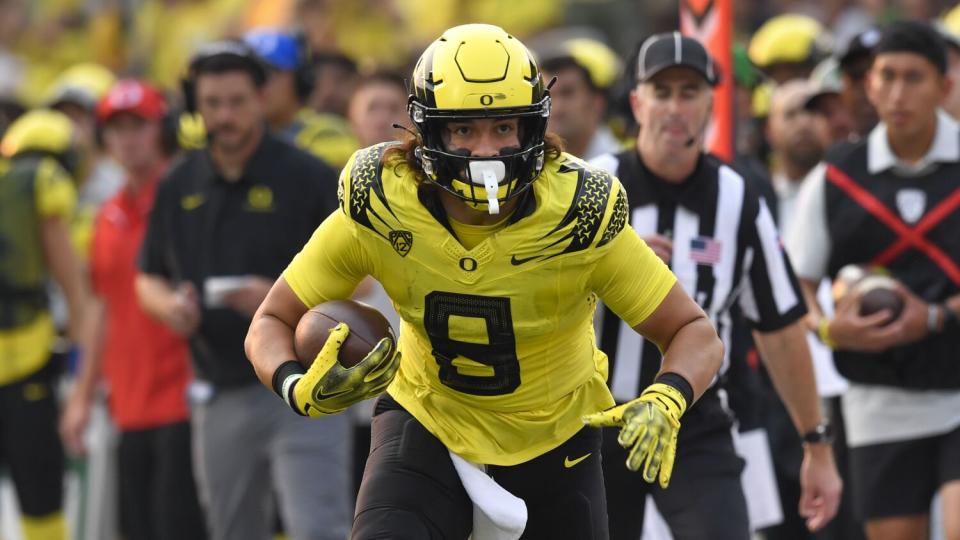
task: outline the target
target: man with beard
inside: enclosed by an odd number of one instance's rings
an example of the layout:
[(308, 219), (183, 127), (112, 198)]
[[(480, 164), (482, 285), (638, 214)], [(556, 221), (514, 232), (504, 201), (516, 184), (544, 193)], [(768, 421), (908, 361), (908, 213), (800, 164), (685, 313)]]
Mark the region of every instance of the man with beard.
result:
[(804, 79), (795, 79), (778, 86), (771, 97), (771, 105), (766, 127), (766, 136), (771, 149), (771, 179), (778, 198), (779, 222), (782, 227), (788, 220), (796, 200), (796, 196), (803, 179), (821, 160), (824, 150), (823, 142), (818, 136), (818, 119), (804, 107), (807, 98), (811, 91), (809, 83)]
[(269, 537), (273, 522), (268, 514), (270, 493), (277, 492), (284, 526), (292, 539), (341, 539), (347, 536), (350, 516), (347, 499), (349, 426), (345, 417), (333, 416), (312, 423), (293, 415), (266, 390), (258, 385), (244, 355), (243, 342), (251, 317), (286, 264), (336, 205), (336, 174), (322, 162), (268, 132), (264, 113), (266, 69), (250, 46), (233, 40), (208, 44), (193, 57), (183, 89), (188, 110), (198, 112), (208, 130), (207, 148), (186, 154), (159, 183), (142, 250), (136, 289), (141, 304), (147, 313), (190, 341), (196, 379), (190, 389), (194, 468), (212, 539), (260, 539)]

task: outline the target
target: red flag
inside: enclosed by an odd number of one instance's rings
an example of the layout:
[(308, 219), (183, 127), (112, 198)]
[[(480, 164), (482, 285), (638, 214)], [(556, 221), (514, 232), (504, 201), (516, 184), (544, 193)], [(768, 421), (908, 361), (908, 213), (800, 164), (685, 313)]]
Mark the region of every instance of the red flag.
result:
[(694, 38), (701, 42), (717, 63), (721, 76), (720, 84), (715, 88), (713, 116), (707, 130), (705, 141), (706, 149), (727, 161), (732, 161), (734, 148), (733, 135), (733, 90), (732, 41), (733, 9), (732, 0), (680, 0), (680, 29), (683, 34)]

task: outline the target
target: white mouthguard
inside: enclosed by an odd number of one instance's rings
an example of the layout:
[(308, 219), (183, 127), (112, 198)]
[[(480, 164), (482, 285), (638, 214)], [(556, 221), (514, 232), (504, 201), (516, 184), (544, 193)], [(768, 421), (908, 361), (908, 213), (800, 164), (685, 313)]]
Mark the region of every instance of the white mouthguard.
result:
[(488, 205), (488, 212), (491, 214), (499, 214), (499, 205), (498, 196), (499, 184), (503, 179), (505, 175), (505, 166), (503, 162), (499, 161), (472, 161), (469, 163), (471, 180), (474, 184), (482, 184), (486, 190)]

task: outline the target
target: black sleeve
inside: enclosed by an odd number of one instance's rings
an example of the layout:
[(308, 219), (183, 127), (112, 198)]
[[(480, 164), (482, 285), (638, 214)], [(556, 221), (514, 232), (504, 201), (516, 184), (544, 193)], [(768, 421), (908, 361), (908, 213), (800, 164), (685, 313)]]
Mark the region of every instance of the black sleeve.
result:
[(166, 178), (158, 185), (156, 194), (141, 248), (138, 261), (139, 268), (143, 273), (162, 276), (170, 279), (174, 278), (175, 258), (174, 247), (171, 241), (171, 227), (174, 221), (174, 214), (177, 209), (174, 188), (170, 179)]
[(744, 219), (742, 223), (744, 247), (749, 254), (744, 268), (746, 285), (739, 299), (744, 316), (761, 332), (769, 332), (781, 329), (796, 321), (806, 314), (806, 308), (802, 293), (788, 256), (783, 248), (772, 214), (765, 201), (754, 192), (746, 190)]

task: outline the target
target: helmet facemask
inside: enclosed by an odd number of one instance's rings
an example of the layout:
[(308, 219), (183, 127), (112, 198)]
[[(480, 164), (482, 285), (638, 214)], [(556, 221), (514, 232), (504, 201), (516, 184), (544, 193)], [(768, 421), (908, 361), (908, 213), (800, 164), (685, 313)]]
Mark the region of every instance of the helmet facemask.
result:
[[(544, 139), (550, 108), (550, 97), (546, 95), (536, 105), (506, 109), (450, 110), (431, 109), (411, 99), (409, 106), (410, 116), (420, 135), (421, 143), (416, 154), (429, 181), (462, 200), (472, 208), (498, 214), (502, 204), (524, 193), (543, 169), (545, 152)], [(497, 156), (480, 157), (470, 155), (469, 149), (448, 148), (443, 139), (443, 131), (449, 122), (474, 120), (485, 118), (500, 120), (518, 118), (519, 146), (501, 148)]]

